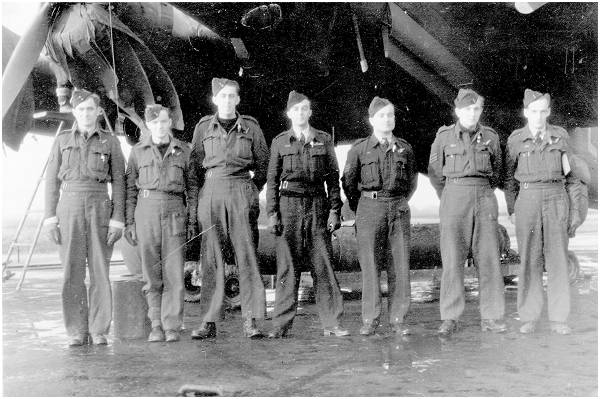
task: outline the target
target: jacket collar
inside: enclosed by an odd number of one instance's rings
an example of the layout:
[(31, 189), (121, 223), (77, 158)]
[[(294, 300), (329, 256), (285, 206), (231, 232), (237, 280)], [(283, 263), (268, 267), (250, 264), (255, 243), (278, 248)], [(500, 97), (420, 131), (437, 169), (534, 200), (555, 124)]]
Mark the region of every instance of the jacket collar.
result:
[[(167, 151), (167, 153), (172, 151), (172, 150), (176, 148), (178, 149), (182, 149), (182, 145), (180, 141), (175, 138), (171, 135), (171, 138), (169, 144), (169, 151)], [(150, 147), (154, 145), (152, 141), (151, 134), (150, 135), (149, 133), (144, 135), (140, 142), (142, 147)]]
[[(99, 135), (97, 136), (101, 139), (107, 134), (101, 130), (97, 124), (96, 124), (94, 128), (91, 132), (88, 137), (88, 140), (95, 135)], [(71, 132), (72, 137), (74, 138), (77, 133), (83, 137), (83, 133), (79, 132), (80, 131), (76, 128), (78, 127), (76, 121), (73, 125)]]
[[(322, 141), (316, 131), (313, 127), (309, 125), (308, 131), (308, 135), (306, 139), (307, 144), (313, 141), (323, 142)], [(297, 139), (294, 131), (292, 127), (285, 132), (285, 133), (290, 144), (293, 142), (291, 141), (296, 141)]]
[[(463, 130), (463, 128), (458, 121), (454, 124), (454, 132), (457, 139), (461, 138), (461, 132), (467, 132), (467, 130)], [(471, 132), (468, 133), (473, 133), (473, 138), (479, 133), (481, 132), (481, 124), (477, 123), (475, 129)]]
[[(554, 125), (546, 124), (546, 126), (543, 141), (545, 143), (549, 142), (551, 138), (553, 139), (561, 136), (558, 129)], [(527, 125), (520, 129), (520, 134), (519, 138), (522, 142), (529, 139), (534, 140), (534, 136)]]
[[(244, 120), (240, 114), (236, 111), (236, 122), (233, 128), (232, 127), (232, 131), (243, 132), (245, 133), (248, 129), (249, 128), (246, 121)], [(212, 118), (210, 122), (210, 124), (213, 129), (217, 129), (220, 125), (218, 119), (218, 113), (215, 113)]]
[[(380, 144), (379, 139), (372, 133), (369, 138), (368, 141), (368, 145), (373, 148)], [(392, 147), (394, 146), (399, 147), (399, 145), (398, 141), (395, 136), (392, 133), (389, 143)]]

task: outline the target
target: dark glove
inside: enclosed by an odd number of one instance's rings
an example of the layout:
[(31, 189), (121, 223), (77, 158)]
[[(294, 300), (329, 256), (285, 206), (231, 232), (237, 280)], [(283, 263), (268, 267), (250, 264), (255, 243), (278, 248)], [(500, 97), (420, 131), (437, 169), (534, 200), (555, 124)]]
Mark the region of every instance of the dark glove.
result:
[(114, 245), (114, 243), (120, 239), (123, 233), (123, 229), (122, 228), (114, 227), (109, 226), (109, 228), (107, 236), (107, 245), (110, 246)]
[(47, 226), (47, 234), (51, 241), (57, 245), (61, 245), (61, 237), (60, 230), (57, 223), (53, 223)]
[(281, 235), (283, 230), (283, 226), (282, 225), (278, 214), (274, 212), (269, 218), (268, 224), (269, 230), (272, 234), (279, 235)]
[(575, 237), (575, 233), (577, 228), (581, 225), (583, 221), (581, 220), (580, 213), (578, 210), (572, 210), (567, 232), (569, 237)]
[(136, 232), (135, 225), (130, 225), (125, 228), (124, 235), (125, 240), (132, 246), (137, 246), (137, 236)]
[(187, 231), (186, 235), (187, 241), (190, 241), (194, 239), (198, 236), (199, 232), (198, 223), (194, 220), (189, 220), (187, 226)]
[(340, 216), (336, 211), (330, 211), (330, 212), (327, 223), (327, 228), (330, 233), (334, 233), (333, 232), (341, 227), (341, 223)]

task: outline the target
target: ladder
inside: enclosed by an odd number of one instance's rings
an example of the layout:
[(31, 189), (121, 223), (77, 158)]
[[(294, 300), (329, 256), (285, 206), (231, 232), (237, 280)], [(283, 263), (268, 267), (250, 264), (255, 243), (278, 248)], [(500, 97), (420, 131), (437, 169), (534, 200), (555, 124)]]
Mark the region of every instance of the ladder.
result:
[[(25, 212), (18, 225), (14, 238), (11, 242), (5, 259), (3, 263), (2, 276), (4, 282), (14, 274), (7, 270), (9, 264), (12, 256), (15, 249), (22, 247), (30, 247), (26, 259), (22, 267), (22, 272), (15, 290), (20, 290), (24, 281), (27, 270), (29, 266), (42, 229), (44, 219), (41, 217), (38, 223), (34, 234), (33, 241), (29, 242), (20, 242), (19, 240), (24, 226), (28, 216), (34, 213), (40, 213), (40, 211), (32, 211), (31, 207), (35, 199), (44, 176), (48, 165), (49, 156), (45, 162), (41, 172), (36, 182), (34, 190), (27, 204)], [(33, 118), (39, 120), (54, 121), (58, 121), (59, 125), (55, 134), (55, 138), (62, 131), (67, 123), (73, 124), (74, 118), (71, 113), (65, 113), (45, 111), (33, 114)]]

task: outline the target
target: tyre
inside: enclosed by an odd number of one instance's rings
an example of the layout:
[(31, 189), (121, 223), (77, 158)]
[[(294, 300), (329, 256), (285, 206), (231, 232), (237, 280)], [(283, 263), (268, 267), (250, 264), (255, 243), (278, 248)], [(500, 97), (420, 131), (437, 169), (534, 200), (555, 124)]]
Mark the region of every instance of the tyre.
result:
[(184, 285), (185, 291), (184, 300), (187, 302), (199, 302), (200, 298), (201, 288), (201, 282), (199, 272), (199, 266), (198, 262), (186, 262), (184, 266)]
[(238, 269), (236, 265), (231, 265), (225, 264), (224, 292), (224, 304), (226, 308), (234, 309), (241, 307), (241, 300), (240, 289), (239, 274)]
[[(225, 268), (224, 285), (224, 300), (223, 300), (225, 307), (233, 309), (241, 307), (240, 286), (238, 268), (234, 265), (230, 265), (226, 264)], [(201, 288), (202, 284), (200, 272), (201, 264), (198, 262), (186, 262), (184, 268), (184, 279), (185, 295), (184, 297), (186, 302), (199, 302), (201, 293)]]

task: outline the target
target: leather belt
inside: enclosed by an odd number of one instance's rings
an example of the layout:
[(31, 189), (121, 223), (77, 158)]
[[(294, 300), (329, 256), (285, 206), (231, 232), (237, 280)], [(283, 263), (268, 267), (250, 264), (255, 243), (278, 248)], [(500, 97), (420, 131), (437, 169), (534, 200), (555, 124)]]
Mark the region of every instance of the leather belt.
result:
[(205, 179), (222, 179), (227, 180), (231, 179), (236, 180), (250, 180), (251, 176), (249, 172), (243, 172), (237, 175), (226, 174), (226, 172), (221, 170), (222, 171), (217, 171), (210, 169), (205, 173)]
[(400, 194), (393, 194), (386, 191), (381, 190), (379, 191), (363, 191), (361, 192), (361, 196), (366, 198), (373, 199), (389, 199), (400, 198), (404, 196)]
[(139, 198), (148, 199), (179, 199), (179, 200), (183, 199), (183, 193), (174, 193), (155, 190), (141, 189), (138, 194)]
[(108, 191), (106, 183), (102, 183), (90, 181), (71, 181), (67, 182), (63, 182), (61, 185), (61, 190), (68, 192), (106, 192)]
[(325, 195), (325, 191), (323, 183), (313, 183), (298, 181), (287, 181), (283, 180), (285, 181), (281, 181), (280, 188), (280, 194), (286, 196), (316, 196)]
[(452, 178), (446, 178), (446, 184), (466, 185), (473, 186), (485, 186), (490, 184), (488, 177), (456, 177)]
[(566, 180), (560, 179), (557, 180), (553, 180), (541, 182), (521, 182), (520, 184), (520, 188), (525, 189), (533, 189), (554, 188), (564, 186)]

